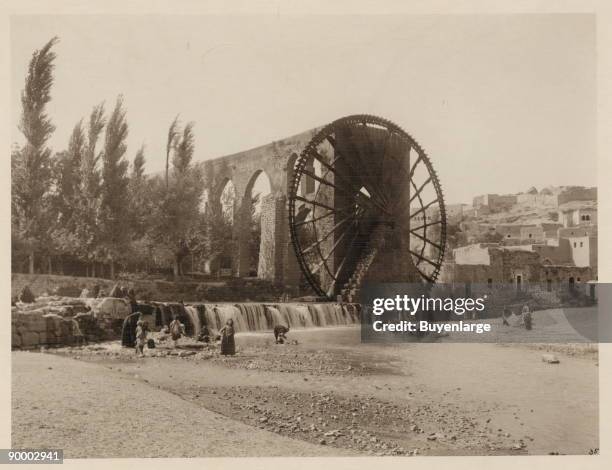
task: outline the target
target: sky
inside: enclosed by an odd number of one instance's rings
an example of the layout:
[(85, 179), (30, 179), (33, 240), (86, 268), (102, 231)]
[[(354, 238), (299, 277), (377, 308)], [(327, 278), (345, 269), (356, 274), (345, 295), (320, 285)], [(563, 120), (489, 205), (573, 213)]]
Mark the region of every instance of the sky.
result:
[(429, 155), (442, 183), (447, 203), (471, 202), (474, 195), (486, 193), (514, 193), (551, 185), (596, 185), (596, 66), (595, 17), (590, 15), (495, 15), (294, 16), (278, 15), (236, 16), (14, 16), (11, 21), (12, 142), (24, 142), (17, 128), (20, 111), (19, 99), (31, 53), (57, 35), (55, 80), (48, 112), (57, 128), (49, 142), (54, 151), (65, 150), (73, 125), (102, 100), (110, 112), (119, 93), (123, 95), (129, 126), (127, 158), (131, 159), (144, 143), (148, 173), (160, 172), (164, 168), (167, 127), (178, 113), (182, 122), (195, 121), (196, 161), (201, 161), (253, 148), (327, 123), (349, 114), (374, 114), (392, 120), (414, 137)]

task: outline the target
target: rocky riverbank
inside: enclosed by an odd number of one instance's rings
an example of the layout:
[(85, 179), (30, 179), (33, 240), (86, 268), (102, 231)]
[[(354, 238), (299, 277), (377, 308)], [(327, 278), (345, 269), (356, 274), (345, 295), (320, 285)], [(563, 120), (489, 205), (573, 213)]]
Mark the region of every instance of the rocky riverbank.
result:
[[(13, 368), (14, 423), (15, 445), (34, 445), (45, 439), (47, 431), (31, 425), (37, 419), (44, 423), (48, 413), (53, 413), (55, 431), (67, 436), (94, 417), (105, 415), (107, 419), (133, 412), (134, 403), (114, 399), (115, 389), (132, 388), (146, 395), (145, 404), (137, 406), (142, 419), (162, 420), (175, 436), (192, 429), (192, 418), (172, 417), (172, 408), (200, 410), (210, 414), (209, 421), (224, 426), (240, 425), (279, 439), (257, 449), (232, 441), (223, 449), (224, 455), (302, 455), (285, 440), (302, 443), (321, 455), (373, 455), (404, 456), (425, 455), (587, 454), (598, 447), (597, 420), (598, 410), (596, 362), (590, 358), (573, 357), (559, 353), (561, 364), (551, 365), (541, 361), (541, 352), (522, 346), (504, 346), (488, 344), (444, 344), (360, 345), (358, 327), (333, 327), (291, 331), (289, 344), (276, 345), (270, 332), (237, 334), (237, 356), (220, 357), (217, 345), (198, 345), (190, 339), (180, 339), (178, 349), (162, 342), (143, 359), (136, 358), (132, 349), (121, 348), (117, 342), (49, 350), (54, 354), (16, 353)], [(24, 354), (55, 369), (54, 358), (72, 362), (76, 371), (87, 365), (85, 377), (65, 377), (67, 366), (56, 376), (51, 369), (38, 377), (28, 376), (26, 389), (21, 362)], [(132, 451), (124, 449), (122, 456), (146, 457), (158, 455), (162, 450), (148, 447), (139, 441), (157, 442), (157, 420), (147, 437), (127, 428), (125, 439), (135, 441)], [(65, 444), (79, 455), (113, 455), (112, 435), (104, 435), (94, 453), (90, 444)], [(185, 436), (190, 448), (179, 446), (185, 456), (220, 455), (203, 441), (215, 436), (214, 429), (202, 433), (202, 445)], [(62, 396), (48, 400), (44, 407), (27, 393), (36, 387), (36, 381), (65, 390)], [(163, 400), (163, 413), (149, 409), (150, 401)], [(81, 409), (76, 396), (90, 396), (89, 405)], [(60, 411), (73, 400), (72, 416)], [(104, 404), (94, 397), (104, 394)], [(104, 426), (94, 432), (105, 434)]]

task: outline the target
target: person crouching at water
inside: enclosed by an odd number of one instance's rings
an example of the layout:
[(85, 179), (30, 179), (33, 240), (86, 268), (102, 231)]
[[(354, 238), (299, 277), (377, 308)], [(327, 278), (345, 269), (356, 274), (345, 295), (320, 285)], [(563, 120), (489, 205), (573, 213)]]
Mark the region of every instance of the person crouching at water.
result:
[(201, 328), (197, 339), (200, 342), (209, 343), (210, 341), (210, 332), (207, 326), (207, 325), (204, 324)]
[(287, 341), (286, 335), (289, 331), (289, 327), (287, 327), (283, 325), (278, 325), (274, 327), (275, 344), (282, 344), (286, 341)]
[(144, 347), (147, 341), (147, 330), (148, 330), (146, 322), (141, 319), (139, 319), (137, 323), (135, 336), (136, 338), (136, 345), (135, 347), (137, 356), (144, 357)]
[(235, 355), (235, 345), (234, 336), (235, 332), (232, 319), (228, 319), (225, 325), (219, 332), (221, 336), (221, 355)]
[(177, 346), (178, 338), (179, 340), (183, 333), (183, 327), (178, 318), (179, 317), (175, 315), (173, 321), (170, 323), (169, 328), (170, 334), (174, 344), (175, 349)]

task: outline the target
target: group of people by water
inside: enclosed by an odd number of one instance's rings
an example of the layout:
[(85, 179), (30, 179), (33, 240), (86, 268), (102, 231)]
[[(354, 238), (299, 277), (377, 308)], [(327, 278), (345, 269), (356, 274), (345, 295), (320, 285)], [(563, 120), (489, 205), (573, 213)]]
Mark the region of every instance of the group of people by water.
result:
[[(142, 311), (147, 306), (138, 304), (133, 290), (116, 286), (113, 290), (118, 297), (122, 294), (130, 303), (132, 313), (125, 318), (122, 325), (122, 346), (133, 348), (138, 356), (143, 357), (145, 346), (151, 350), (157, 346), (154, 338), (149, 336), (151, 329), (144, 315), (151, 312)], [(202, 343), (209, 344), (219, 341), (220, 355), (236, 355), (236, 349), (234, 319), (226, 319), (225, 325), (214, 334), (206, 324), (202, 325), (199, 332), (194, 335), (196, 340)], [(175, 313), (172, 317), (172, 321), (162, 327), (157, 336), (157, 342), (171, 340), (174, 348), (178, 348), (178, 342), (180, 338), (188, 336), (185, 326), (181, 321), (179, 315)], [(276, 345), (287, 342), (288, 326), (282, 325), (276, 325), (273, 330)]]
[[(136, 354), (141, 357), (144, 356), (144, 347), (155, 348), (155, 340), (147, 337), (150, 331), (148, 323), (143, 317), (142, 312), (136, 312), (127, 316), (123, 322), (122, 331), (122, 345), (125, 347), (135, 347)], [(223, 355), (234, 355), (236, 351), (234, 335), (235, 331), (232, 319), (228, 319), (225, 325), (219, 330), (218, 334), (214, 339), (220, 340), (220, 353)], [(169, 337), (172, 341), (175, 348), (178, 347), (178, 342), (181, 337), (186, 336), (185, 326), (180, 320), (178, 316), (175, 315), (172, 321), (161, 329), (158, 339), (163, 340)], [(213, 338), (210, 331), (206, 325), (204, 325), (197, 336), (197, 340), (204, 343), (210, 343)]]

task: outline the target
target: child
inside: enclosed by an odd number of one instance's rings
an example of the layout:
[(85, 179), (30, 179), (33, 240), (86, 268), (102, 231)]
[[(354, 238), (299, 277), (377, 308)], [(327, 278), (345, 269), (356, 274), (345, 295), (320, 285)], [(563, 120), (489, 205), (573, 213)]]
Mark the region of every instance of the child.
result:
[(146, 343), (147, 337), (147, 328), (145, 322), (142, 320), (138, 320), (136, 330), (136, 354), (140, 357), (144, 357), (144, 347)]
[(178, 318), (178, 316), (174, 316), (174, 318), (172, 322), (171, 322), (169, 326), (170, 334), (174, 344), (175, 349), (177, 346), (178, 338), (179, 340), (183, 333), (183, 326), (180, 322)]

